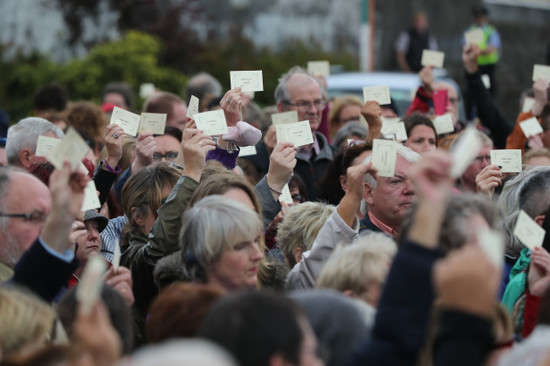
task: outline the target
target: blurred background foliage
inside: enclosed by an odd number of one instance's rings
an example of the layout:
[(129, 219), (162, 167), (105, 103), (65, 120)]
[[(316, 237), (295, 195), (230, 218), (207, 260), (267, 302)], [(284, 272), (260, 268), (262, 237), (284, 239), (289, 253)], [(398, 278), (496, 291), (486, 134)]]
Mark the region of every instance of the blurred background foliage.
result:
[[(213, 30), (209, 32), (203, 41), (199, 40), (198, 31), (180, 19), (184, 16), (203, 23), (203, 29), (209, 30), (216, 26), (201, 11), (196, 0), (179, 1), (176, 8), (166, 8), (166, 2), (140, 2), (111, 0), (111, 7), (121, 14), (117, 25), (122, 35), (120, 39), (112, 41), (98, 41), (86, 45), (89, 51), (84, 58), (75, 58), (65, 63), (54, 63), (49, 55), (37, 54), (15, 56), (8, 60), (2, 56), (9, 45), (0, 46), (0, 106), (8, 112), (12, 124), (31, 114), (32, 98), (37, 88), (50, 83), (56, 83), (66, 88), (71, 101), (90, 100), (99, 104), (102, 89), (110, 81), (126, 81), (138, 96), (141, 83), (152, 83), (159, 89), (176, 93), (183, 97), (187, 79), (199, 71), (207, 71), (220, 80), (225, 89), (229, 88), (229, 70), (263, 70), (264, 82), (264, 92), (256, 93), (255, 101), (261, 105), (273, 104), (273, 93), (281, 74), (294, 65), (306, 66), (309, 60), (327, 60), (334, 64), (342, 65), (345, 69), (358, 69), (356, 56), (344, 53), (331, 53), (324, 51), (322, 45), (314, 41), (305, 42), (296, 40), (288, 41), (276, 50), (254, 46), (251, 40), (244, 36), (240, 25), (233, 26), (222, 40)], [(67, 0), (56, 0), (64, 17), (69, 34), (68, 43), (77, 42), (83, 38), (80, 22), (74, 20), (74, 14), (96, 16), (95, 1)], [(137, 107), (141, 107), (143, 100), (139, 100)], [(164, 3), (163, 7), (157, 7), (159, 3)]]

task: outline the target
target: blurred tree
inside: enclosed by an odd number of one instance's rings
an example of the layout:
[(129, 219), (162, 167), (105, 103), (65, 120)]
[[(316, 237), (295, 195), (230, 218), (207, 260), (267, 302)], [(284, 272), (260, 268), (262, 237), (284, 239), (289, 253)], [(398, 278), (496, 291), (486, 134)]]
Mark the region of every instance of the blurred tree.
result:
[(56, 82), (67, 89), (71, 100), (88, 100), (99, 103), (102, 89), (110, 81), (126, 81), (137, 94), (140, 84), (147, 82), (153, 83), (157, 88), (182, 95), (187, 79), (183, 74), (176, 70), (158, 65), (158, 58), (163, 46), (158, 39), (140, 32), (132, 31), (119, 40), (94, 47), (85, 58), (73, 60), (65, 64), (55, 64), (45, 56), (36, 54), (28, 57), (20, 56), (8, 63), (0, 61), (0, 70), (3, 76), (0, 80), (0, 107), (4, 107), (10, 115), (13, 122), (29, 115), (32, 110), (32, 98), (34, 93), (39, 87), (52, 82)]

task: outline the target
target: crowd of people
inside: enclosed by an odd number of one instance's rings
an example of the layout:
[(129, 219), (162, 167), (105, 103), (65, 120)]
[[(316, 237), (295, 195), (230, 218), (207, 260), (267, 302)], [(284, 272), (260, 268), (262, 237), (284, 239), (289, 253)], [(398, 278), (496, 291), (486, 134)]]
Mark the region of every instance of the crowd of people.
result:
[[(272, 107), (259, 108), (252, 94), (235, 87), (224, 94), (219, 81), (203, 71), (190, 79), (185, 97), (157, 90), (146, 98), (141, 112), (167, 114), (164, 134), (142, 131), (134, 138), (118, 123), (108, 123), (115, 107), (135, 111), (133, 91), (124, 82), (106, 85), (100, 107), (89, 101), (72, 101), (58, 85), (43, 86), (35, 95), (33, 115), (10, 126), (0, 156), (0, 318), (0, 365), (246, 365), (548, 365), (550, 356), (550, 236), (528, 247), (517, 232), (518, 222), (532, 221), (538, 230), (550, 230), (550, 125), (549, 80), (536, 79), (531, 92), (534, 101), (512, 124), (503, 117), (483, 80), (479, 57), (483, 53), (476, 44), (465, 44), (462, 53), (467, 88), (479, 120), (474, 123), (459, 119), (460, 94), (451, 84), (435, 79), (432, 66), (416, 67), (422, 83), (407, 111), (348, 95), (327, 98), (324, 80), (296, 66), (280, 77)], [(56, 168), (37, 148), (41, 136), (63, 139), (69, 127), (75, 129), (90, 148), (80, 167), (73, 169), (69, 159)], [(373, 158), (373, 146), (377, 140), (397, 139), (396, 134), (383, 134), (385, 118), (397, 118), (403, 121), (407, 137), (397, 142), (393, 176), (381, 176)], [(279, 140), (271, 116), (295, 110), (299, 121), (308, 121), (314, 142), (301, 146)], [(198, 112), (223, 110), (228, 133), (211, 137), (200, 129), (188, 109), (192, 95), (199, 99)], [(442, 89), (449, 98), (445, 110), (452, 120), (454, 132), (439, 133), (434, 124), (434, 95)], [(87, 273), (99, 257), (106, 265), (97, 299), (86, 309)], [(522, 150), (521, 172), (511, 173), (490, 158), (492, 149)], [(463, 144), (473, 135), (480, 145), (458, 176), (452, 175)], [(94, 181), (101, 208), (81, 211), (89, 182)], [(535, 118), (543, 132), (526, 137), (519, 123)], [(255, 146), (254, 153), (240, 156), (242, 148)], [(422, 13), (415, 20), (425, 27)]]

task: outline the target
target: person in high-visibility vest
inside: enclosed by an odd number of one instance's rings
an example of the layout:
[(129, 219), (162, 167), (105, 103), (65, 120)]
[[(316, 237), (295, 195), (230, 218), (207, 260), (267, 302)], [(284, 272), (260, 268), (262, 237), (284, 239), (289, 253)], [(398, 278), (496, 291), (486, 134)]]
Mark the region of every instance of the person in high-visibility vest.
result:
[[(477, 44), (481, 52), (477, 59), (479, 67), (479, 71), (486, 87), (494, 98), (497, 92), (496, 69), (500, 57), (501, 39), (499, 33), (493, 25), (489, 24), (489, 13), (487, 8), (481, 5), (476, 5), (472, 7), (472, 15), (475, 22), (467, 30), (467, 32), (480, 28), (483, 32), (483, 39)], [(466, 105), (467, 111), (468, 119), (473, 119), (472, 112)]]

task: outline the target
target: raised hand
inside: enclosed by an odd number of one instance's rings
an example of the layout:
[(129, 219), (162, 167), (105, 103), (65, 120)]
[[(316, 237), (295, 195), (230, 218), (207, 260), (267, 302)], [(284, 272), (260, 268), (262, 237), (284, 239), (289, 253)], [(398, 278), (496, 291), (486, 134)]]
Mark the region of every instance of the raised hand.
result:
[(194, 121), (188, 122), (184, 131), (181, 145), (184, 165), (184, 174), (196, 181), (199, 182), (206, 163), (205, 162), (206, 156), (208, 152), (215, 149), (216, 145), (212, 138), (196, 128)]
[(479, 172), (475, 180), (478, 194), (479, 193), (487, 194), (491, 198), (495, 189), (502, 184), (502, 179), (503, 175), (500, 168), (496, 165), (488, 165)]
[[(270, 163), (267, 178), (267, 182), (269, 186), (279, 191), (282, 191), (283, 187), (290, 179), (297, 162), (296, 157), (296, 152), (292, 143), (288, 142), (280, 142), (275, 147), (270, 157)], [(271, 191), (277, 201), (278, 199), (278, 193)]]
[(156, 143), (152, 133), (153, 132), (147, 131), (140, 133), (136, 141), (136, 157), (133, 163), (131, 169), (133, 174), (153, 163), (153, 155), (156, 149)]

